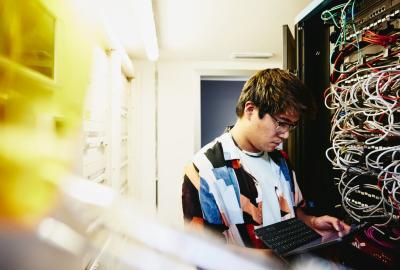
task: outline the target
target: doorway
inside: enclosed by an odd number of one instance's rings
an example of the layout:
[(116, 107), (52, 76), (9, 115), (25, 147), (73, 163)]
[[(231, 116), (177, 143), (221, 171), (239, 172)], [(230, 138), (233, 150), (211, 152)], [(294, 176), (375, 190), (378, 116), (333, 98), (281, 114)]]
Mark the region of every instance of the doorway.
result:
[(201, 147), (202, 147), (223, 133), (226, 127), (230, 125), (234, 125), (236, 121), (236, 114), (235, 110), (237, 102), (244, 84), (248, 77), (212, 77), (208, 76), (201, 78), (201, 86), (200, 90), (201, 100)]

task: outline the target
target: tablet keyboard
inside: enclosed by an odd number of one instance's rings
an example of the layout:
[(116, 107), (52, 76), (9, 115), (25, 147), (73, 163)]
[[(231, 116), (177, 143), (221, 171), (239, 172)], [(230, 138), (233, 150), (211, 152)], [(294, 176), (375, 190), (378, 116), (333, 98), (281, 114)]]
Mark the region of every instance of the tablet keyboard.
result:
[(304, 244), (305, 244), (322, 237), (300, 220), (295, 218), (287, 220), (256, 229), (255, 234), (270, 248), (282, 255)]

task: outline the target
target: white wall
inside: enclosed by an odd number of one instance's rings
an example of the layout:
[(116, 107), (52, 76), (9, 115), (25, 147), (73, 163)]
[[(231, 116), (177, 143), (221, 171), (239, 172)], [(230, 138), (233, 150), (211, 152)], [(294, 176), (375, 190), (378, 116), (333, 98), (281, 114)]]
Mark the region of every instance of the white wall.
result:
[(158, 214), (161, 219), (169, 223), (179, 224), (178, 220), (181, 219), (180, 203), (181, 193), (180, 184), (182, 180), (183, 168), (185, 164), (193, 153), (194, 138), (195, 100), (195, 89), (198, 89), (200, 82), (197, 80), (198, 76), (193, 68), (189, 65), (185, 63), (173, 63), (160, 63), (158, 66), (158, 76), (159, 80), (158, 95), (158, 165), (159, 187), (159, 201)]
[(155, 137), (156, 132), (155, 117), (156, 113), (155, 100), (155, 65), (146, 61), (134, 61), (134, 65), (135, 69), (133, 83), (133, 89), (131, 97), (131, 116), (130, 121), (133, 121), (129, 124), (131, 140), (129, 156), (133, 159), (130, 167), (129, 194), (140, 202), (142, 206), (151, 214), (155, 214), (155, 197), (156, 161), (155, 149), (156, 144)]
[[(136, 110), (136, 122), (133, 126), (137, 135), (134, 151), (138, 160), (135, 167), (136, 172), (134, 182), (138, 192), (133, 195), (146, 201), (147, 206), (152, 207), (155, 197), (155, 179), (158, 178), (158, 215), (164, 222), (179, 226), (183, 226), (183, 218), (181, 204), (181, 186), (183, 179), (183, 168), (191, 159), (193, 155), (200, 147), (200, 76), (227, 76), (232, 75), (236, 76), (251, 75), (257, 70), (269, 67), (281, 67), (283, 63), (239, 62), (184, 62), (166, 61), (153, 64), (146, 62), (135, 62), (135, 79), (134, 96), (136, 104), (140, 103)], [(156, 106), (157, 115), (154, 115)], [(157, 103), (154, 102), (157, 96)], [(157, 118), (157, 126), (155, 122)]]

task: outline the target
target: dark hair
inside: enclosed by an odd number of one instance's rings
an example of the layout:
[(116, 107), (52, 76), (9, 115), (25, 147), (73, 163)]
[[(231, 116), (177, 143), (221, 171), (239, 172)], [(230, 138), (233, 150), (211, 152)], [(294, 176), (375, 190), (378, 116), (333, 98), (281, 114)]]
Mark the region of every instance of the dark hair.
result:
[(259, 110), (259, 117), (263, 118), (266, 113), (274, 115), (285, 112), (289, 110), (293, 110), (297, 112), (301, 115), (308, 114), (312, 115), (315, 111), (315, 102), (311, 92), (296, 76), (286, 71), (276, 68), (272, 69), (267, 69), (259, 71), (250, 78), (245, 84), (241, 92), (236, 108), (236, 113), (238, 117), (243, 117), (245, 105), (247, 101), (251, 101)]

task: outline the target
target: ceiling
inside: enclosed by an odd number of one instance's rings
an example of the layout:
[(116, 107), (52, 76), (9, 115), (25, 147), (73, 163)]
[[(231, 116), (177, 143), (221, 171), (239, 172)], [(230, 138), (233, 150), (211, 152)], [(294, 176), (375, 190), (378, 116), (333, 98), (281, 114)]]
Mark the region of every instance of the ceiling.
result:
[[(266, 61), (277, 62), (282, 61), (282, 25), (288, 24), (293, 31), (294, 20), (297, 14), (309, 4), (312, 0), (152, 0), (160, 53), (159, 60), (196, 61), (230, 61), (232, 53), (244, 52), (249, 53), (270, 52), (275, 55)], [(140, 27), (135, 27), (139, 22), (133, 18), (141, 15), (134, 13), (134, 5), (140, 4), (140, 0), (133, 0), (134, 4), (127, 6), (128, 1), (113, 1), (113, 9), (107, 8), (107, 14), (111, 25), (115, 25), (119, 22), (127, 27), (117, 27), (113, 30), (128, 53), (134, 59), (146, 59), (145, 53), (141, 39)]]

